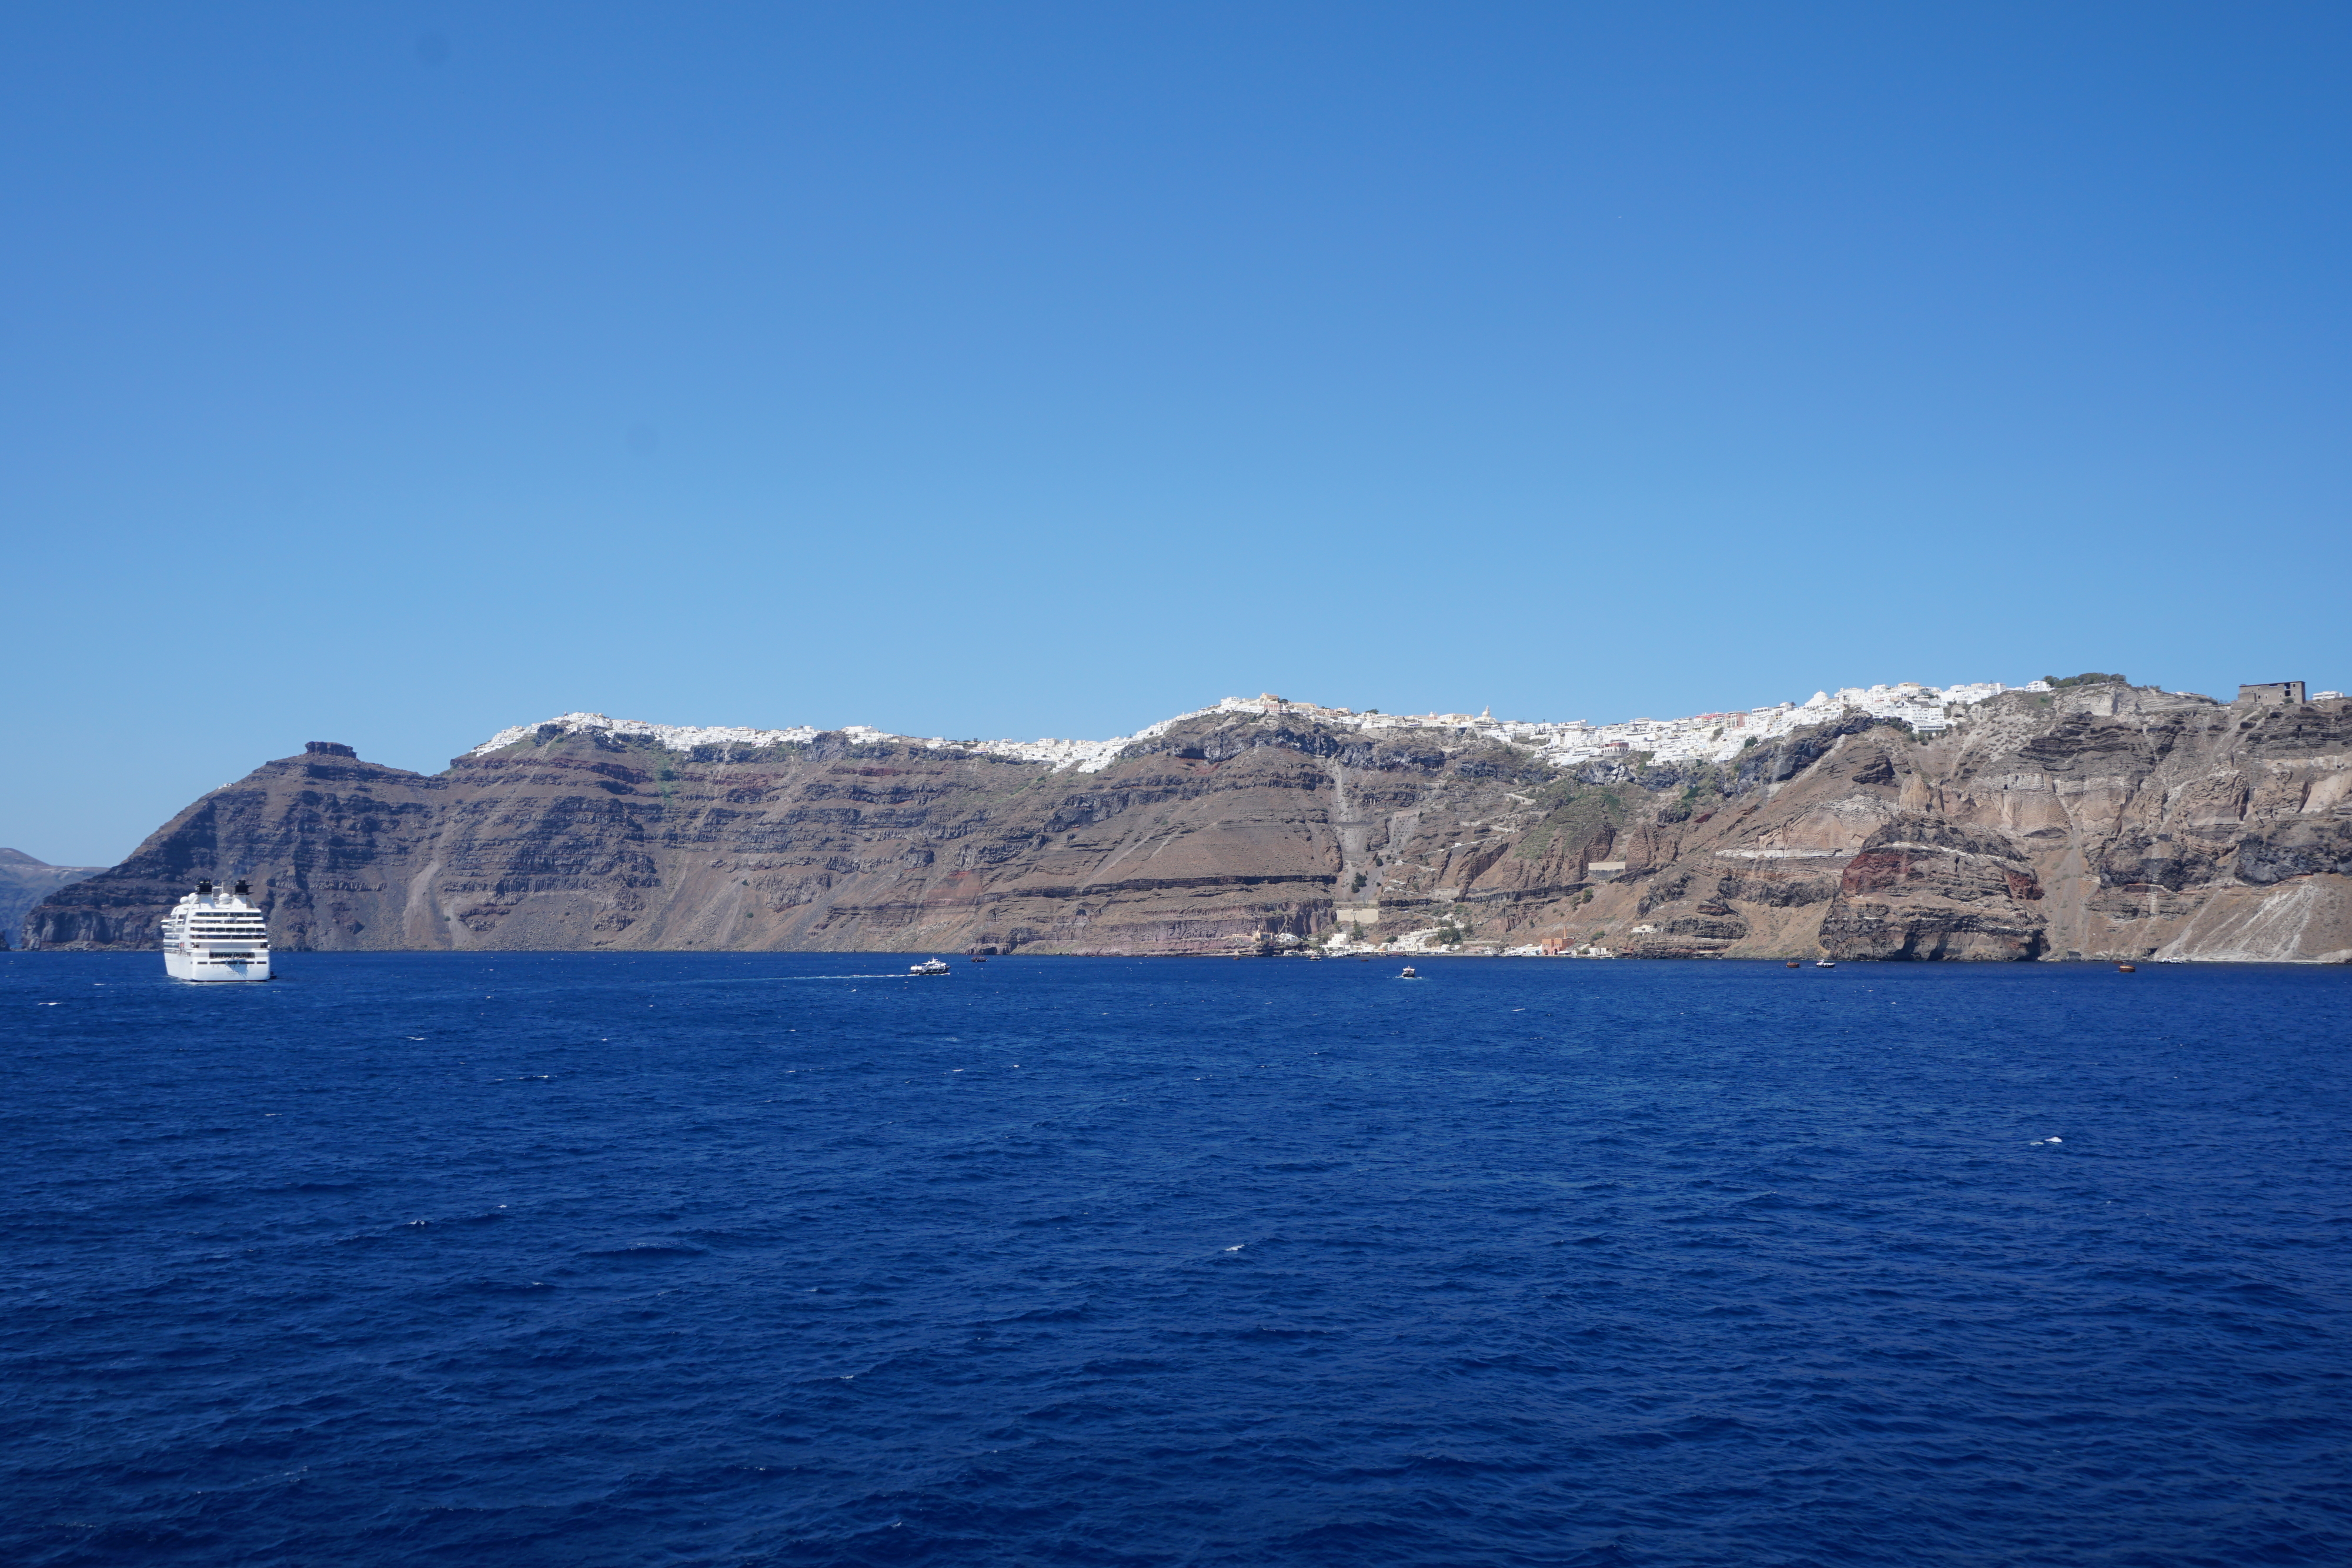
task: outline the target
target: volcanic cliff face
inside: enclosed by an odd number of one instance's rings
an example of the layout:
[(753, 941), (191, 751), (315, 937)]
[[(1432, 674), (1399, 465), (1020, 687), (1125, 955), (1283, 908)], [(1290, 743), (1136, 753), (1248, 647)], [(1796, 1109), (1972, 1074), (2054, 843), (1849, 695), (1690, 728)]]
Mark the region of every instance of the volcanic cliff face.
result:
[(491, 754), (466, 756), (435, 778), (373, 765), (325, 742), (204, 797), (78, 896), (44, 904), (33, 924), (40, 946), (144, 946), (163, 911), (200, 875), (251, 877), (281, 948), (504, 947), (998, 948), (1219, 952), (1262, 931), (1309, 935), (1328, 925), (1334, 888), (1379, 845), (1444, 835), (1419, 826), (1424, 810), (1449, 823), (1495, 800), (1528, 765), (1508, 747), (1339, 737), (1309, 722), (1255, 717), (1183, 724), (1094, 774), (974, 753), (822, 735), (804, 744), (667, 750), (644, 737), (550, 727)]
[(1902, 727), (1856, 717), (1755, 747), (1729, 763), (1682, 768), (1595, 763), (1567, 771), (1468, 730), (1367, 734), (1294, 711), (1203, 714), (1129, 746), (1097, 772), (857, 733), (677, 750), (616, 729), (549, 724), (431, 777), (375, 766), (323, 742), (202, 798), (115, 869), (50, 896), (27, 921), (28, 946), (145, 946), (163, 910), (199, 875), (251, 877), (282, 948), (615, 947), (1201, 952), (1349, 928), (1388, 936), (1433, 927), (1476, 942), (1601, 941), (1628, 955), (2004, 959), (2080, 956), (2342, 960), (2352, 956), (2352, 719), (2346, 702), (2231, 704), (2117, 685), (1995, 697), (1950, 735), (1924, 745)]
[[(1795, 772), (1769, 757), (1689, 787), (1724, 801), (1711, 825), (1682, 832), (1668, 853), (1696, 893), (1707, 883), (1746, 933), (1678, 943), (1684, 950), (1803, 952), (1810, 935), (1829, 956), (1864, 958), (2134, 957), (2345, 961), (2352, 957), (2352, 704), (2249, 701), (2230, 705), (2116, 683), (2039, 695), (2013, 692), (1979, 706), (1972, 721), (1929, 745), (1884, 725), (1806, 741), (1820, 753)], [(1634, 948), (1672, 945), (1691, 894), (1649, 911), (1655, 931), (1628, 935)]]
[(2040, 912), (2041, 888), (2030, 856), (2000, 835), (1971, 830), (1937, 817), (1903, 813), (1871, 833), (1844, 868), (1819, 936), (1823, 947), (1847, 956), (1885, 959), (2015, 959), (2038, 957), (2046, 947), (2046, 931)]
[(27, 911), (55, 890), (97, 874), (102, 867), (51, 865), (16, 849), (0, 848), (0, 951), (18, 940), (21, 923)]

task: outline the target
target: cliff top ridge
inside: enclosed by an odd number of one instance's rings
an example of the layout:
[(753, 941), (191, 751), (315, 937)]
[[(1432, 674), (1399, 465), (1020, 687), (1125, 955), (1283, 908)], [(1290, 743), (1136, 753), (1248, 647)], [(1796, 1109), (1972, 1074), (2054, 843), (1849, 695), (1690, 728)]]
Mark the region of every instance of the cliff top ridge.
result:
[(1660, 720), (1642, 717), (1597, 726), (1584, 721), (1496, 719), (1489, 713), (1391, 714), (1296, 701), (1269, 693), (1248, 698), (1227, 696), (1213, 706), (1163, 718), (1131, 734), (1097, 740), (1062, 738), (970, 740), (915, 737), (854, 724), (828, 731), (808, 725), (772, 729), (730, 726), (674, 726), (577, 711), (501, 730), (466, 755), (485, 756), (538, 737), (598, 732), (646, 740), (669, 750), (686, 752), (702, 747), (763, 748), (809, 744), (826, 732), (856, 741), (915, 746), (929, 749), (995, 756), (1084, 772), (1099, 772), (1136, 742), (1151, 739), (1191, 719), (1234, 713), (1297, 716), (1361, 731), (1440, 729), (1532, 747), (1548, 761), (1559, 765), (1612, 754), (1647, 753), (1657, 761), (1723, 761), (1752, 744), (1856, 714), (1901, 720), (1921, 733), (1935, 734), (1966, 719), (1968, 709), (2011, 692), (2044, 694), (2096, 681), (2121, 682), (2122, 676), (2085, 674), (2013, 686), (1999, 682), (1958, 683), (1939, 687), (1911, 682), (1817, 690), (1809, 699)]

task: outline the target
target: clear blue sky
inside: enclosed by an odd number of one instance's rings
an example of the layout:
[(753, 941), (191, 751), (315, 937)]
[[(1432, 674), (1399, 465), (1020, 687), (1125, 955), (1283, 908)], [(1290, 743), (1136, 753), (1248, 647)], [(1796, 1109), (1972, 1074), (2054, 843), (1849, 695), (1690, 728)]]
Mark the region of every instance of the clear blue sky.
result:
[(2352, 9), (2341, 5), (1411, 5), (1346, 4), (58, 5), (12, 7), (0, 72), (0, 498), (7, 572), (0, 841), (58, 862), (110, 862), (197, 792), (319, 737), (425, 770), (503, 727), (575, 708), (678, 723), (871, 725), (920, 734), (1103, 737), (1233, 693), (1596, 721), (1797, 698), (1843, 683), (2010, 679), (2095, 667), (2225, 695), (2242, 678), (2352, 685), (2346, 607)]

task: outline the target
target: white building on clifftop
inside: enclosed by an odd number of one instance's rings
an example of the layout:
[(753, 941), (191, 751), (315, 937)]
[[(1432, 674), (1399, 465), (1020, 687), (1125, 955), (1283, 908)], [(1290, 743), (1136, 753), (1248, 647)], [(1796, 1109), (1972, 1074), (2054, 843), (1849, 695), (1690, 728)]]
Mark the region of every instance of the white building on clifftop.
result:
[[(1911, 682), (1817, 692), (1806, 700), (1664, 720), (1642, 717), (1613, 723), (1496, 719), (1490, 712), (1403, 715), (1359, 712), (1264, 694), (1255, 698), (1226, 697), (1213, 706), (1171, 716), (1133, 733), (1103, 740), (1062, 739), (960, 741), (904, 736), (857, 725), (831, 731), (852, 744), (887, 743), (994, 756), (1089, 773), (1108, 767), (1129, 745), (1164, 734), (1179, 723), (1222, 714), (1286, 715), (1367, 733), (1428, 732), (1434, 738), (1498, 742), (1528, 747), (1555, 766), (1643, 753), (1656, 762), (1726, 761), (1748, 747), (1806, 727), (1858, 716), (1898, 719), (1925, 734), (1938, 733), (1965, 719), (1966, 708), (2011, 690), (2047, 691), (2038, 680), (2021, 688), (1992, 682), (1932, 687)], [(705, 747), (752, 749), (813, 742), (824, 732), (811, 726), (766, 730), (735, 727), (680, 727), (614, 719), (598, 713), (572, 712), (541, 723), (503, 729), (468, 755), (488, 755), (551, 729), (567, 735), (594, 730), (651, 740), (667, 749), (684, 752)]]

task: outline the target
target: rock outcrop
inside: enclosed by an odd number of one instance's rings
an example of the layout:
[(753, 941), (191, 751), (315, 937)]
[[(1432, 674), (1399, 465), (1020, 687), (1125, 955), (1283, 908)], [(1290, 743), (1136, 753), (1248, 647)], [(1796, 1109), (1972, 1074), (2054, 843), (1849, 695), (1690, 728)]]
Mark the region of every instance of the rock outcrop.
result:
[(1838, 893), (1822, 921), (1820, 938), (1824, 948), (1847, 957), (1885, 959), (2030, 959), (2041, 956), (2046, 945), (2038, 878), (2027, 854), (2002, 836), (1908, 812), (1870, 834), (1843, 872)]
[(2352, 714), (2344, 701), (2211, 700), (2110, 683), (1996, 696), (1942, 737), (1859, 716), (1784, 736), (1719, 764), (1648, 768), (1637, 759), (1559, 768), (1472, 728), (1372, 735), (1300, 712), (1213, 712), (1159, 727), (1086, 768), (854, 731), (669, 747), (642, 727), (555, 723), (512, 732), (431, 777), (366, 763), (344, 747), (319, 742), (197, 800), (118, 867), (50, 895), (27, 920), (30, 946), (143, 946), (163, 910), (198, 875), (252, 878), (282, 948), (739, 948), (1173, 953), (1235, 950), (1338, 930), (1458, 932), (1474, 943), (1602, 942), (1632, 956), (1828, 955), (1878, 959), (2352, 958)]

